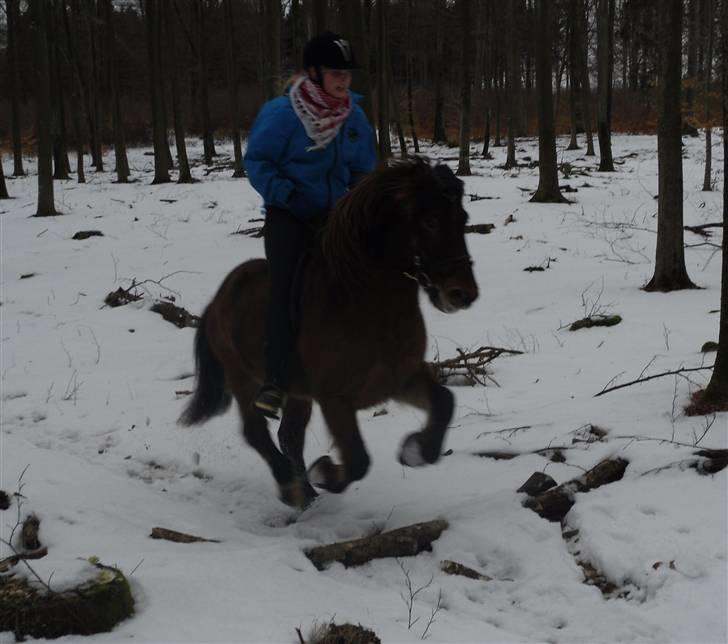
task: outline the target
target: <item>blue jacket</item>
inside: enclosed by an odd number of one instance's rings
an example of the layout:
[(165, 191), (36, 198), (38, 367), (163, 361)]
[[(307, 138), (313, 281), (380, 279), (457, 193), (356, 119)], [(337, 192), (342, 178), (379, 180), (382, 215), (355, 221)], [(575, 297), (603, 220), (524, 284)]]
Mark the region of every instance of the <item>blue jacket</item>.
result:
[[(251, 184), (262, 197), (265, 204), (285, 208), (294, 202), (297, 206), (289, 208), (299, 217), (330, 210), (334, 205), (356, 181), (375, 167), (376, 161), (374, 135), (363, 110), (355, 103), (335, 139), (322, 149), (305, 151), (315, 143), (307, 135), (303, 125), (294, 110), (288, 95), (284, 95), (266, 103), (261, 109), (250, 132), (245, 157), (245, 169)], [(352, 93), (352, 102), (360, 98)]]

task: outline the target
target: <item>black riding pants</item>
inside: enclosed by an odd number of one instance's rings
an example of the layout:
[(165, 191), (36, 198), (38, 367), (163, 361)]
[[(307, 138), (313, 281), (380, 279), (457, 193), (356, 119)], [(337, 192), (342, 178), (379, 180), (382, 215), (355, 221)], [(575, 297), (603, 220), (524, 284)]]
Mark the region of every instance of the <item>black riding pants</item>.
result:
[(321, 218), (312, 219), (311, 222), (305, 222), (295, 217), (287, 210), (266, 205), (266, 215), (264, 229), (264, 240), (265, 252), (269, 265), (270, 285), (264, 345), (266, 374), (265, 379), (283, 389), (289, 387), (289, 378), (296, 338), (296, 334), (292, 316), (293, 290), (296, 274), (301, 261), (312, 244), (316, 230), (320, 227)]

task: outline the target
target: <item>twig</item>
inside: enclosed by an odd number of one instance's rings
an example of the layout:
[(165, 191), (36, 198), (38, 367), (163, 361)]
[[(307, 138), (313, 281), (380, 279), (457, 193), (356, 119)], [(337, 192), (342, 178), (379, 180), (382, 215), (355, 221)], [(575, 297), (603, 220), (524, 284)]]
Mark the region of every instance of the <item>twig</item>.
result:
[[(696, 371), (712, 369), (714, 365), (707, 367), (686, 368), (670, 371), (638, 379), (612, 387), (606, 387), (598, 393), (593, 396), (598, 397), (604, 394), (639, 383), (666, 376), (679, 374)], [(614, 380), (613, 378), (610, 382)]]

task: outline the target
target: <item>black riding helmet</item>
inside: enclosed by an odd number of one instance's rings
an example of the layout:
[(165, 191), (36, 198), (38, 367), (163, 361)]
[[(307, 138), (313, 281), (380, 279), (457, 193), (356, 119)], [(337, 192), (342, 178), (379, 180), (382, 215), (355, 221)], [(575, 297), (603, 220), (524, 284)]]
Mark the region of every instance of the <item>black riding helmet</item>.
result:
[(321, 67), (326, 67), (332, 69), (354, 69), (358, 67), (354, 57), (350, 42), (341, 36), (332, 32), (325, 32), (314, 37), (306, 43), (303, 52), (303, 65), (305, 69), (313, 67), (319, 72)]

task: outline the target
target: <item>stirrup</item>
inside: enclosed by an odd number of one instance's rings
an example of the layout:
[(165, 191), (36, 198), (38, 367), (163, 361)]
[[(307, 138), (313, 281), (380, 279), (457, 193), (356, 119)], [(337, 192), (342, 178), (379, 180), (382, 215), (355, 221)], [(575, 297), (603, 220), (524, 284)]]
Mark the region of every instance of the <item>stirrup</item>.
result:
[(259, 410), (266, 417), (274, 419), (280, 419), (278, 414), (283, 403), (283, 395), (279, 388), (275, 385), (267, 383), (260, 390), (254, 403), (255, 408)]

